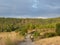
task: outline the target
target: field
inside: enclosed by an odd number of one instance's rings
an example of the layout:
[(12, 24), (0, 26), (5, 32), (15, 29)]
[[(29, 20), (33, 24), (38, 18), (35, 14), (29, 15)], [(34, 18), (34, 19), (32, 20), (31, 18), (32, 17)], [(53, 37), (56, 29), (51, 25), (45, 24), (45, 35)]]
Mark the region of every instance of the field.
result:
[(23, 37), (18, 34), (19, 33), (11, 32), (2, 32), (4, 33), (0, 33), (0, 45), (17, 45), (22, 39), (23, 41)]
[(34, 41), (35, 45), (60, 45), (60, 36), (56, 36), (56, 37), (49, 38), (41, 39), (35, 42)]
[[(54, 18), (42, 19), (31, 19), (33, 18), (29, 19), (29, 18), (24, 19), (16, 18), (0, 18), (0, 45), (18, 45), (19, 44), (20, 45), (20, 41), (21, 43), (23, 40), (27, 41), (27, 42), (35, 43), (35, 45), (60, 45), (59, 43), (60, 41), (59, 37), (60, 39), (60, 17), (56, 17), (58, 18)], [(30, 34), (30, 38), (28, 38), (29, 35), (27, 34)], [(23, 42), (22, 44), (24, 45)], [(27, 39), (26, 38), (27, 35)], [(30, 40), (29, 41), (29, 39), (30, 39)], [(32, 41), (33, 41), (34, 42), (32, 42)], [(25, 43), (26, 42), (24, 42), (24, 43)], [(28, 44), (29, 44), (30, 43), (28, 43)], [(26, 39), (26, 40), (25, 40), (25, 39)]]

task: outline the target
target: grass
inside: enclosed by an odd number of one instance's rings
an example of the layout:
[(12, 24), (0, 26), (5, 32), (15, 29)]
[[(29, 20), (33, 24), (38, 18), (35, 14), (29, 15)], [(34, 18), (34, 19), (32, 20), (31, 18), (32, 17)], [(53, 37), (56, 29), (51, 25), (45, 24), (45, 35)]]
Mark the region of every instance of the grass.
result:
[(23, 37), (18, 34), (19, 33), (13, 32), (4, 32), (0, 33), (0, 45), (17, 45), (19, 41), (23, 40)]
[(35, 42), (34, 41), (35, 45), (60, 45), (60, 36), (55, 36), (57, 37), (53, 37), (42, 39), (39, 40)]

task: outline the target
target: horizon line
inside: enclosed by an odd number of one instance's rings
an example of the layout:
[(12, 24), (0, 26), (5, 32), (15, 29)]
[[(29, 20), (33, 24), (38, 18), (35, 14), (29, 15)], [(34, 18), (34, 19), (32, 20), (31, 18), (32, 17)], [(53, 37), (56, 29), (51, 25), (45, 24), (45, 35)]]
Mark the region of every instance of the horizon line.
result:
[(58, 17), (10, 17), (0, 16), (0, 18), (17, 18), (28, 19), (26, 18), (30, 19), (28, 18), (33, 19), (44, 19), (55, 18), (60, 18)]

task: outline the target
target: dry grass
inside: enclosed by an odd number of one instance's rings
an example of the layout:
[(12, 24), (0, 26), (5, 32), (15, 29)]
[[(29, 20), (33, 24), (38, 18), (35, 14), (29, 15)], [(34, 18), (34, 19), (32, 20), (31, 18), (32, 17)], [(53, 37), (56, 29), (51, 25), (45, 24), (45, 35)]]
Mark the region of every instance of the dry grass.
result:
[(40, 40), (35, 42), (35, 45), (60, 45), (60, 36), (56, 36), (56, 37), (49, 38), (41, 39)]
[[(15, 32), (3, 32), (3, 33), (0, 33), (0, 45), (11, 45), (12, 44), (13, 45), (13, 44), (17, 44), (19, 41), (23, 40), (23, 37), (21, 36), (18, 33), (15, 33)], [(10, 43), (12, 43), (10, 44)]]

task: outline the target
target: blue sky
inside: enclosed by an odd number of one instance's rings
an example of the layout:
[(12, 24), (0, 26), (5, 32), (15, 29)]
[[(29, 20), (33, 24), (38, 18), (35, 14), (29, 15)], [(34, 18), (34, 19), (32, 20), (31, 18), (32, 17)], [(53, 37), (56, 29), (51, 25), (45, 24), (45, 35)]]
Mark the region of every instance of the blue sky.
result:
[(60, 0), (0, 0), (0, 17), (17, 17), (17, 18), (21, 17), (28, 18), (29, 17), (30, 18), (31, 17), (33, 18), (36, 17), (34, 18), (39, 17), (37, 18), (41, 17), (39, 18), (44, 17), (60, 17)]

